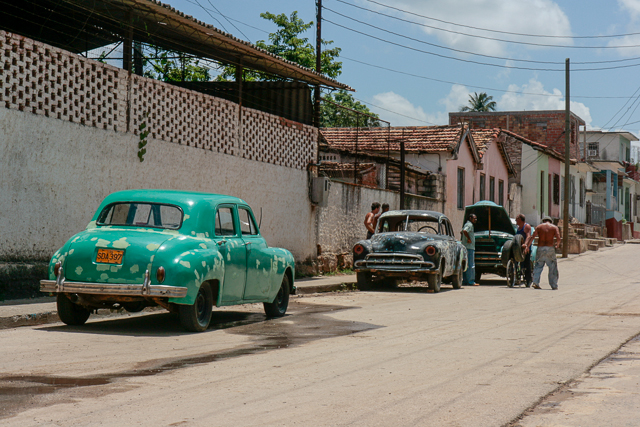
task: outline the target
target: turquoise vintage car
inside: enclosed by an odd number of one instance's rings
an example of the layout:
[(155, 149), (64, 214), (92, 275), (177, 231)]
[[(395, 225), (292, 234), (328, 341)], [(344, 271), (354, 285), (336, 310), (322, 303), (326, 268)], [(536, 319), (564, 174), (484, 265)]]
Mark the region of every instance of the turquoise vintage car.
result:
[(185, 330), (197, 332), (206, 330), (211, 319), (213, 304), (220, 306), (262, 302), (267, 316), (274, 317), (283, 316), (287, 309), (290, 294), (295, 293), (294, 278), (294, 257), (285, 249), (268, 247), (258, 228), (252, 211), (248, 204), (239, 198), (222, 195), (191, 192), (160, 190), (128, 190), (114, 193), (105, 198), (87, 228), (74, 236), (53, 255), (49, 267), (49, 280), (41, 280), (41, 291), (57, 294), (58, 314), (63, 322), (70, 325), (84, 325), (92, 311), (99, 308), (121, 307), (131, 312), (157, 305), (176, 313)]

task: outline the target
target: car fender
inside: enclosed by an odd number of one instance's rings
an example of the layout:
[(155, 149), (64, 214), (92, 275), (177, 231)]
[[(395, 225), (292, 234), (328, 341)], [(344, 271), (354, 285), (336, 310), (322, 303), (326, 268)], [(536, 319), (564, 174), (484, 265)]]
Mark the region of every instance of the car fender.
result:
[(75, 235), (71, 238), (59, 249), (54, 253), (49, 263), (48, 272), (48, 276), (49, 280), (56, 280), (56, 277), (54, 273), (54, 268), (56, 263), (60, 262), (62, 267), (64, 268), (64, 264), (67, 257), (69, 255), (70, 247), (79, 237), (82, 232)]
[(188, 294), (182, 298), (170, 298), (168, 302), (180, 304), (193, 304), (202, 283), (206, 281), (217, 281), (222, 288), (224, 277), (224, 260), (215, 243), (209, 239), (203, 239), (202, 241), (192, 242), (188, 244), (178, 244), (174, 241), (158, 249), (153, 260), (153, 264), (150, 269), (150, 277), (153, 284), (159, 284), (156, 275), (157, 269), (161, 266), (165, 268), (166, 278), (162, 284), (176, 286), (185, 286)]
[[(269, 252), (271, 252), (272, 256), (270, 268), (271, 279), (270, 282), (270, 290), (268, 294), (268, 299), (270, 302), (275, 299), (280, 289), (284, 275), (289, 269), (290, 275), (290, 284), (291, 288), (290, 291), (294, 291), (295, 265), (295, 260), (292, 254), (288, 250), (280, 248), (269, 248)], [(268, 274), (266, 269), (265, 267), (265, 273)]]

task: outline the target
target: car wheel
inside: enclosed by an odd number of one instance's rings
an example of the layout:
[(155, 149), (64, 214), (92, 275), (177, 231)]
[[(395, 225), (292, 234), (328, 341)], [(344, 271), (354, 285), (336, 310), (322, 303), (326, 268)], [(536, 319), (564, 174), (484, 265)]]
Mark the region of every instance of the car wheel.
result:
[(508, 240), (510, 241), (505, 242), (501, 250), (501, 263), (504, 268), (506, 268), (509, 260), (511, 257), (511, 253), (513, 244), (513, 240)]
[(438, 273), (431, 274), (427, 277), (428, 283), (428, 288), (435, 293), (441, 292), (440, 291), (441, 284), (442, 282), (442, 269), (437, 272)]
[(517, 262), (524, 262), (524, 255), (522, 247), (524, 240), (522, 235), (519, 234), (513, 237), (511, 248), (512, 258)]
[(515, 286), (516, 282), (516, 266), (514, 261), (513, 258), (508, 261), (506, 269), (506, 274), (507, 286), (511, 288)]
[(284, 316), (288, 307), (289, 297), (290, 293), (290, 289), (289, 278), (287, 274), (284, 274), (282, 283), (278, 293), (272, 303), (263, 303), (264, 308), (265, 312), (268, 317), (280, 317)]
[(452, 277), (452, 281), (451, 282), (454, 289), (459, 289), (462, 287), (463, 277), (463, 266), (461, 265), (457, 272), (456, 271)]
[(209, 283), (205, 282), (201, 285), (193, 305), (179, 305), (179, 319), (181, 324), (187, 331), (194, 332), (204, 332), (208, 327), (212, 316), (213, 302), (213, 295)]
[(371, 273), (365, 272), (357, 272), (357, 285), (359, 290), (361, 291), (370, 290), (372, 287), (372, 277)]
[(89, 317), (91, 312), (86, 308), (71, 301), (67, 295), (59, 293), (57, 295), (57, 310), (59, 318), (64, 324), (77, 326), (85, 324)]

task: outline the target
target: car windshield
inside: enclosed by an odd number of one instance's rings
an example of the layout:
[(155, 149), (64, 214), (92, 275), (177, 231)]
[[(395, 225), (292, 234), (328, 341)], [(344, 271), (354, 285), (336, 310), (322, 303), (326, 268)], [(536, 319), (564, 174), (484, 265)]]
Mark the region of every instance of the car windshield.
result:
[(389, 216), (382, 219), (379, 232), (390, 232), (405, 231), (420, 232), (432, 234), (441, 234), (439, 231), (439, 223), (433, 219), (416, 216)]
[(150, 203), (127, 202), (123, 203), (113, 203), (104, 208), (99, 217), (97, 223), (99, 225), (112, 225), (127, 226), (146, 227), (168, 229), (178, 229), (181, 227), (183, 215), (182, 211), (178, 206)]

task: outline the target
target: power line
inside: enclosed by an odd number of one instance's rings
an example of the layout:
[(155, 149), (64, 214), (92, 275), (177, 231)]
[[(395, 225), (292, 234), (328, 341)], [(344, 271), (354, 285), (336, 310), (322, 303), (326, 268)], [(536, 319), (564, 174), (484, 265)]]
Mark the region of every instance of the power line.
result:
[[(359, 9), (400, 21), (420, 26), (461, 35), (473, 38), (496, 41), (507, 43), (533, 46), (540, 47), (563, 48), (574, 49), (601, 49), (624, 48), (633, 48), (640, 47), (639, 45), (603, 46), (581, 46), (569, 45), (547, 44), (517, 41), (477, 35), (450, 30), (436, 27), (386, 14), (346, 2), (342, 0), (335, 0), (337, 1)], [(344, 17), (355, 21), (365, 25), (403, 37), (413, 40), (418, 40), (405, 36), (386, 30), (365, 22), (357, 20), (351, 16), (345, 15), (326, 7), (323, 8)], [(623, 62), (638, 59), (639, 57), (616, 60), (580, 62), (574, 62), (574, 64), (608, 63), (611, 62)], [(472, 52), (463, 51), (434, 44), (426, 43), (433, 46), (469, 54), (491, 57), (493, 56), (483, 55)], [(540, 61), (540, 63), (551, 63), (556, 64), (560, 62), (544, 62)], [(515, 59), (495, 57), (501, 59), (507, 59), (519, 61)], [(518, 60), (528, 62), (538, 62), (532, 61)]]
[[(495, 64), (458, 58), (428, 51), (408, 46), (388, 40), (344, 26), (327, 19), (323, 20), (336, 26), (379, 41), (399, 47), (409, 50), (456, 61), (505, 69), (513, 69), (535, 71), (560, 72), (565, 72), (564, 68), (552, 69), (554, 68), (538, 68), (514, 66)], [(588, 71), (599, 71), (616, 69), (634, 67), (640, 66), (640, 62), (636, 64), (623, 65), (607, 67), (593, 68), (576, 68), (572, 70), (573, 72)]]
[[(618, 38), (628, 36), (640, 35), (640, 32), (612, 35), (586, 36), (564, 36), (552, 35), (534, 34), (522, 33), (503, 31), (478, 27), (455, 23), (450, 21), (443, 20), (412, 12), (395, 7), (372, 0), (364, 0), (390, 9), (391, 9), (426, 19), (435, 21), (451, 25), (478, 30), (487, 32), (514, 35), (527, 37), (550, 38), (575, 39), (588, 39), (611, 38)], [(356, 6), (341, 0), (336, 0), (336, 1), (354, 6)], [(373, 13), (380, 13), (375, 11), (370, 11)]]
[[(528, 92), (523, 92), (500, 89), (450, 81), (438, 79), (385, 67), (369, 63), (344, 56), (340, 56), (341, 59), (344, 59), (364, 65), (384, 70), (391, 72), (418, 78), (447, 84), (460, 85), (476, 89), (487, 90), (505, 93), (513, 93), (518, 94), (552, 97), (561, 97), (564, 95), (534, 93)], [(633, 96), (629, 97), (617, 96), (589, 96), (573, 95), (572, 98), (589, 99), (624, 99), (633, 98)]]

